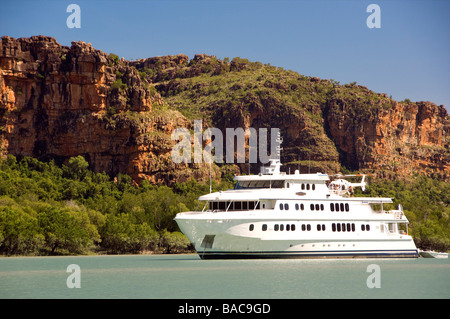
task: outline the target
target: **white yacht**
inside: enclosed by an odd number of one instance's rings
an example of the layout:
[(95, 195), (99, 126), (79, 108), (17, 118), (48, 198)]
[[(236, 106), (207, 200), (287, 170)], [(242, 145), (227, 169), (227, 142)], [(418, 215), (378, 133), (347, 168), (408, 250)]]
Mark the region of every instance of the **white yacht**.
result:
[(330, 183), (329, 176), (321, 173), (311, 174), (301, 174), (297, 170), (293, 175), (280, 172), (281, 162), (277, 159), (272, 159), (269, 167), (262, 167), (259, 175), (235, 176), (236, 184), (234, 189), (207, 194), (199, 197), (200, 204), (197, 211), (184, 212), (176, 215), (175, 219), (180, 229), (189, 239), (202, 259), (222, 258), (308, 258), (419, 257), (418, 251), (411, 236), (408, 235), (407, 220), (400, 204), (397, 210), (383, 210), (383, 204), (392, 202), (392, 198), (352, 197), (352, 187), (365, 187), (364, 176), (361, 183), (351, 183), (345, 179), (341, 178)]

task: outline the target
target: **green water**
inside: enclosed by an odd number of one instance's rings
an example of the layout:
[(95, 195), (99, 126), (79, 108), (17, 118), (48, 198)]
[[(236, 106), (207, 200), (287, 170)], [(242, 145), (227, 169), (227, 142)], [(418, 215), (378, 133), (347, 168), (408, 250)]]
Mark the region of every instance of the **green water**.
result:
[[(271, 299), (316, 298), (450, 298), (450, 259), (413, 259), (309, 260), (201, 260), (195, 255), (129, 255), (125, 256), (30, 257), (0, 258), (0, 298), (59, 298), (166, 298), (175, 299), (220, 298)], [(75, 264), (80, 267), (79, 288), (68, 288), (66, 280), (72, 273), (66, 271), (69, 264)], [(379, 265), (378, 282), (381, 288), (367, 288), (368, 277), (375, 274), (367, 271), (370, 264)]]

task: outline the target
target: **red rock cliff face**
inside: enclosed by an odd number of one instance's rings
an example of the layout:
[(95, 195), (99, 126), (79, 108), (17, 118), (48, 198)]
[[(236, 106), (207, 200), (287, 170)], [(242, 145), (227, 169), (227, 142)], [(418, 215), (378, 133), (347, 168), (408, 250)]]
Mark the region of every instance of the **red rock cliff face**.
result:
[(198, 179), (207, 178), (210, 173), (201, 166), (176, 165), (172, 162), (170, 152), (174, 143), (169, 136), (176, 127), (190, 127), (190, 123), (177, 111), (152, 112), (152, 105), (160, 106), (163, 102), (157, 93), (152, 93), (147, 84), (142, 82), (136, 69), (94, 48), (89, 44), (82, 42), (72, 42), (71, 47), (60, 46), (52, 37), (38, 36), (16, 39), (5, 36), (0, 40), (0, 143), (2, 156), (9, 154), (20, 156), (33, 156), (42, 159), (53, 158), (60, 162), (66, 161), (72, 156), (83, 155), (95, 171), (104, 171), (110, 174), (125, 173), (138, 181), (146, 179), (153, 183), (168, 183), (187, 179), (192, 175)]
[(382, 101), (380, 106), (371, 112), (361, 113), (357, 116), (337, 100), (329, 106), (328, 113), (326, 118), (330, 134), (342, 155), (342, 160), (351, 167), (358, 169), (366, 169), (386, 175), (408, 175), (414, 173), (425, 173), (446, 180), (450, 180), (450, 120), (444, 107), (430, 102), (419, 102), (413, 103), (397, 102), (386, 98)]
[[(193, 177), (201, 181), (209, 178), (209, 166), (202, 164), (174, 164), (171, 158), (171, 150), (175, 143), (169, 138), (174, 129), (181, 127), (192, 129), (194, 119), (200, 118), (223, 131), (227, 128), (279, 128), (284, 139), (282, 159), (292, 171), (302, 164), (303, 173), (305, 168), (332, 173), (339, 171), (341, 163), (352, 169), (380, 174), (384, 176), (401, 175), (406, 176), (415, 172), (424, 173), (450, 181), (450, 119), (444, 107), (428, 102), (407, 103), (394, 101), (386, 96), (356, 85), (337, 85), (329, 81), (284, 73), (285, 80), (276, 73), (263, 73), (250, 83), (250, 87), (259, 86), (259, 94), (240, 83), (245, 82), (239, 74), (251, 66), (239, 59), (228, 63), (206, 55), (197, 55), (190, 62), (185, 55), (150, 58), (132, 62), (120, 61), (117, 56), (106, 54), (83, 42), (73, 42), (70, 47), (61, 46), (51, 37), (38, 36), (18, 39), (2, 37), (0, 44), (0, 155), (31, 156), (63, 162), (74, 156), (83, 155), (95, 171), (104, 171), (110, 174), (125, 173), (137, 181), (145, 179), (155, 183), (172, 183)], [(200, 97), (214, 95), (219, 87), (213, 87), (212, 76), (227, 74), (233, 76), (234, 83), (223, 81), (221, 86), (229, 86), (227, 93), (202, 106), (189, 120), (176, 110), (198, 105)], [(285, 104), (294, 94), (302, 104)], [(164, 100), (151, 84), (166, 94)], [(220, 176), (216, 166), (212, 177)], [(246, 173), (249, 167), (241, 165), (241, 170)], [(262, 65), (254, 70), (262, 71)], [(165, 101), (173, 103), (170, 107)]]

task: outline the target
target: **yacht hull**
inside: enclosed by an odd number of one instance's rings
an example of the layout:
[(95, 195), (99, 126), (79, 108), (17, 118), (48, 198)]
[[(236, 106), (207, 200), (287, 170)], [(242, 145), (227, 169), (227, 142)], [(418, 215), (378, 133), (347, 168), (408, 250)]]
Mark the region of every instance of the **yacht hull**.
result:
[[(326, 231), (302, 231), (302, 225), (306, 223), (312, 225), (317, 223), (313, 220), (293, 220), (273, 221), (263, 220), (201, 219), (181, 214), (175, 218), (181, 230), (189, 239), (194, 246), (201, 259), (208, 259), (295, 258), (416, 258), (420, 255), (410, 235), (393, 235), (377, 233), (367, 234), (360, 232), (333, 232), (328, 222), (318, 221), (319, 225), (327, 225)], [(273, 226), (277, 224), (289, 225), (289, 232), (284, 226), (282, 230), (274, 231)], [(262, 225), (268, 225), (267, 231), (262, 231)]]

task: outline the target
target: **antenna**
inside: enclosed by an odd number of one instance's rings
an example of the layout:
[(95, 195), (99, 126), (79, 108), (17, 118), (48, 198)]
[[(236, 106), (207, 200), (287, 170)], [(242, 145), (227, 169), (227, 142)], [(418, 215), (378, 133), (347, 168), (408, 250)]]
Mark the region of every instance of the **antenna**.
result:
[(211, 158), (210, 157), (209, 164), (209, 171), (210, 187), (210, 193), (212, 193), (212, 183), (211, 164), (212, 160), (211, 162)]

